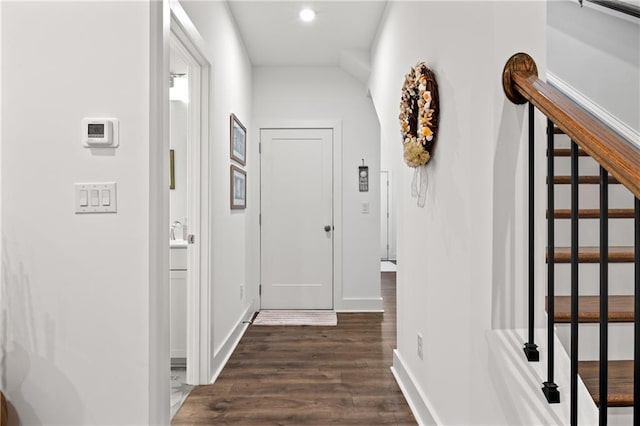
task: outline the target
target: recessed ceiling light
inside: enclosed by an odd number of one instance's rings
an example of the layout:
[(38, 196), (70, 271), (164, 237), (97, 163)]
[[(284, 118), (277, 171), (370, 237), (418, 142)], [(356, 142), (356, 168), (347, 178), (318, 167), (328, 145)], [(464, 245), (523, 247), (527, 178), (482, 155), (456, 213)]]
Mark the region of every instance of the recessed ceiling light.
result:
[(299, 14), (301, 20), (305, 22), (310, 22), (314, 20), (316, 16), (316, 15), (315, 11), (309, 8), (304, 8), (306, 9), (301, 10)]

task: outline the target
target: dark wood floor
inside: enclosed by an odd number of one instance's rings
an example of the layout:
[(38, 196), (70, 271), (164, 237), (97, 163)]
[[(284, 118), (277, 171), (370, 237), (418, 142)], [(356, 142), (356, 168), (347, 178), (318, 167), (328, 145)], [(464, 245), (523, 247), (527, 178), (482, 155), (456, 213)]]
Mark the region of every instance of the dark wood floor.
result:
[(251, 326), (248, 330), (215, 384), (195, 387), (173, 420), (173, 425), (199, 424), (222, 425), (274, 424), (303, 425), (349, 424), (354, 425), (416, 425), (415, 420), (389, 369), (392, 363), (392, 351), (396, 346), (396, 314), (395, 273), (382, 273), (382, 291), (385, 309), (384, 314), (338, 314), (338, 327), (291, 327)]

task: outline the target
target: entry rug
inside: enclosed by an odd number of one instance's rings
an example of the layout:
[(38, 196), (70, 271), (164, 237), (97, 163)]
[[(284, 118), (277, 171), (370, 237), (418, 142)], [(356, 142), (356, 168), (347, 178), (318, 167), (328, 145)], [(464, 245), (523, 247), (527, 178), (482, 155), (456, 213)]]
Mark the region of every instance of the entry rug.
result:
[(299, 326), (303, 325), (314, 326), (337, 326), (337, 316), (334, 311), (322, 310), (263, 310), (258, 313), (252, 325), (283, 326)]
[(397, 270), (397, 265), (391, 262), (387, 261), (381, 261), (381, 272), (396, 272)]

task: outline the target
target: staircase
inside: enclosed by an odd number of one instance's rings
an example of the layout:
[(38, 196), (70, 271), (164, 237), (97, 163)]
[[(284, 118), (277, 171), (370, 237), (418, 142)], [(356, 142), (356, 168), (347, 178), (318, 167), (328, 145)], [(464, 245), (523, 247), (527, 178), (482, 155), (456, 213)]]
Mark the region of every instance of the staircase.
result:
[[(633, 355), (634, 291), (633, 285), (635, 256), (633, 243), (635, 211), (633, 207), (633, 196), (615, 179), (609, 176), (609, 204), (617, 207), (608, 209), (609, 227), (617, 229), (610, 237), (608, 252), (608, 264), (616, 264), (618, 285), (609, 291), (608, 308), (609, 329), (611, 334), (609, 339), (608, 384), (607, 407), (633, 407), (633, 388), (634, 366), (632, 359), (623, 359), (629, 354)], [(600, 249), (597, 242), (600, 210), (596, 208), (579, 208), (578, 213), (581, 240), (578, 253), (580, 285), (578, 317), (580, 341), (578, 373), (596, 404), (600, 407), (599, 372), (599, 360), (593, 350), (598, 348), (599, 340), (597, 330), (600, 319), (600, 298), (598, 288), (599, 266), (589, 268), (590, 264), (601, 264)], [(554, 150), (555, 164), (554, 186), (557, 192), (554, 205), (564, 207), (554, 209), (555, 240), (559, 243), (553, 254), (557, 272), (561, 273), (562, 268), (569, 269), (571, 260), (570, 232), (566, 223), (571, 218), (570, 197), (562, 197), (571, 182), (569, 159), (570, 155), (569, 140), (560, 129), (554, 128), (556, 146)], [(599, 187), (598, 164), (583, 150), (579, 150), (579, 178), (580, 204), (597, 204), (599, 199)], [(564, 347), (570, 352), (570, 338), (571, 307), (570, 286), (556, 278), (554, 321)], [(550, 256), (546, 253), (547, 263)]]
[[(536, 198), (535, 153), (540, 147), (536, 136), (536, 109), (547, 118), (547, 286), (547, 344), (545, 348), (546, 379), (542, 384), (542, 391), (549, 404), (569, 403), (569, 425), (578, 426), (581, 418), (581, 408), (590, 409), (597, 408), (599, 426), (614, 424), (640, 424), (640, 152), (636, 146), (621, 137), (556, 88), (539, 78), (535, 60), (525, 53), (516, 53), (506, 62), (502, 76), (505, 96), (514, 104), (528, 104), (528, 177), (529, 181), (528, 218), (529, 223), (528, 312), (528, 335), (523, 347), (525, 358), (530, 363), (541, 362), (540, 353), (534, 339), (537, 311), (535, 260), (542, 254), (536, 252)], [(564, 379), (560, 386), (555, 380), (555, 335), (569, 352), (569, 381)], [(585, 386), (595, 403), (581, 399)], [(557, 134), (567, 145), (563, 146), (555, 141)]]

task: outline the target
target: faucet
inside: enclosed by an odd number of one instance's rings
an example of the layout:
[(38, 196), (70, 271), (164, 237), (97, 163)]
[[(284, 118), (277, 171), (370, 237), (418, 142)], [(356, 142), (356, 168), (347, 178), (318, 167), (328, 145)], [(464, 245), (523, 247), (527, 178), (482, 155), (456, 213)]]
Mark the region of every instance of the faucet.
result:
[(179, 221), (174, 221), (171, 226), (170, 231), (170, 240), (176, 240), (175, 235), (175, 228), (180, 227), (180, 228), (182, 227), (182, 223)]

